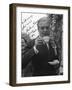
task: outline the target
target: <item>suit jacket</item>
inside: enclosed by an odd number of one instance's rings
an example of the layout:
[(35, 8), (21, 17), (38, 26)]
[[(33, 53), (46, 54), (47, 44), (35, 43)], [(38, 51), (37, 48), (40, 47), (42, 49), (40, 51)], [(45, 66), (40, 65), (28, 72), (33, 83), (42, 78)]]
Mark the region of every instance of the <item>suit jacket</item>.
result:
[(28, 62), (32, 61), (33, 69), (33, 75), (36, 76), (40, 76), (44, 75), (42, 76), (47, 75), (56, 75), (57, 74), (56, 70), (57, 72), (57, 68), (54, 68), (56, 67), (47, 63), (50, 61), (54, 61), (52, 60), (58, 59), (58, 49), (56, 54), (55, 52), (55, 50), (51, 45), (51, 43), (49, 43), (49, 49), (48, 49), (46, 44), (41, 45), (37, 46), (37, 48), (39, 51), (38, 55), (37, 53), (36, 55), (33, 48), (32, 48), (27, 51), (22, 58), (22, 65), (24, 69), (28, 63)]

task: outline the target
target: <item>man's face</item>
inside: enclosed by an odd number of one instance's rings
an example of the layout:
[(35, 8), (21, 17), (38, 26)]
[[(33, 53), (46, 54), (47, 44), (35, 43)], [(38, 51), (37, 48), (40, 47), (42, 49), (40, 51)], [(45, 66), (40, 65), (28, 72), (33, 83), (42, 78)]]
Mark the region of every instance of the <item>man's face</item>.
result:
[(42, 20), (44, 21), (40, 21), (38, 27), (39, 32), (40, 36), (43, 36), (41, 37), (45, 36), (49, 36), (50, 34), (50, 28), (49, 28), (50, 26), (49, 22), (46, 20)]

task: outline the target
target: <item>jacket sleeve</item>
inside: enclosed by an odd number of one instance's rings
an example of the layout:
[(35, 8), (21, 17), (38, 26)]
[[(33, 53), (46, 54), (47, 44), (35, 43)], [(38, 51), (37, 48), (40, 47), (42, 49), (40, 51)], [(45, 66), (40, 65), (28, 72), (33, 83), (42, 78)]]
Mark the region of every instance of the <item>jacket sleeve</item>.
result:
[(59, 55), (58, 48), (54, 48), (55, 55), (54, 58), (55, 59), (59, 60)]
[(30, 61), (35, 54), (34, 49), (32, 48), (30, 49), (22, 55), (22, 68), (25, 68), (26, 66)]

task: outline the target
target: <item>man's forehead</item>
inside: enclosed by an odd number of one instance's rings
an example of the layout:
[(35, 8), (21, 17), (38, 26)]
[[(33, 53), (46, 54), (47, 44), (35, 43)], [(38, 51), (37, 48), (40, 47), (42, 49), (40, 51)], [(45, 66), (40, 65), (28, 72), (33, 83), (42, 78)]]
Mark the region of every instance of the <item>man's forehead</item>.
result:
[(42, 22), (41, 22), (37, 25), (41, 27), (42, 25), (42, 27), (51, 25), (46, 21)]
[(41, 18), (38, 22), (38, 26), (46, 26), (50, 25), (51, 20), (50, 19), (49, 17), (45, 17)]

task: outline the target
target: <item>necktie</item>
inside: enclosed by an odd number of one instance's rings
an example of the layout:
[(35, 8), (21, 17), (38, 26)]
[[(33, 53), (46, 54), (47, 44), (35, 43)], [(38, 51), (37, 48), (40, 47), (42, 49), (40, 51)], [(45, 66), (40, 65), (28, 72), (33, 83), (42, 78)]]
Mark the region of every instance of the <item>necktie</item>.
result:
[(49, 45), (50, 44), (46, 43), (48, 49), (49, 51)]

